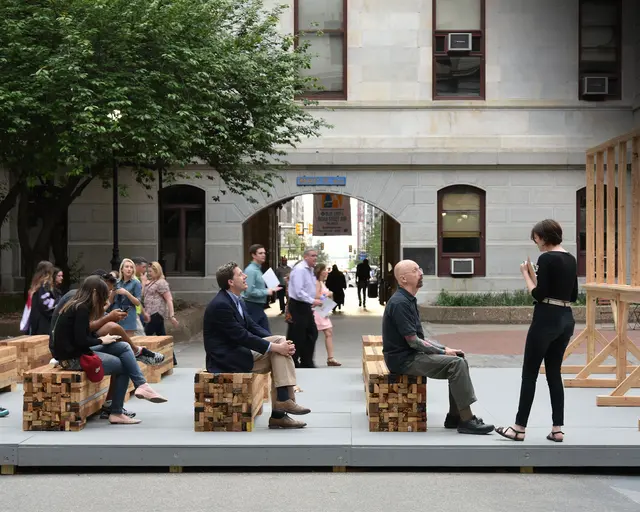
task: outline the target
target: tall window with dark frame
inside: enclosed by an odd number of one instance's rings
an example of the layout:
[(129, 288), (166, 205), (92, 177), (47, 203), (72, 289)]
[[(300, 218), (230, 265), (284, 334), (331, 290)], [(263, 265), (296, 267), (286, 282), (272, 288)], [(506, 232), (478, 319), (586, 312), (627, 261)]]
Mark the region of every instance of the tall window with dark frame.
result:
[(308, 51), (312, 58), (310, 69), (302, 69), (301, 74), (315, 78), (321, 90), (309, 92), (306, 96), (318, 99), (347, 99), (347, 77), (346, 73), (347, 65), (346, 31), (347, 23), (347, 0), (294, 0), (294, 30), (298, 37), (299, 42), (309, 43)]
[(485, 0), (433, 0), (434, 39), (433, 68), (433, 99), (485, 99)]
[(206, 218), (205, 206), (206, 202), (205, 191), (199, 188), (187, 185), (174, 185), (162, 189), (162, 220), (160, 224), (160, 242), (162, 246), (165, 264), (165, 272), (169, 275), (204, 275), (205, 269), (205, 260)]
[(474, 276), (484, 276), (486, 267), (485, 260), (485, 215), (486, 195), (484, 191), (475, 187), (464, 185), (456, 185), (441, 189), (438, 193), (438, 275), (442, 277), (451, 275), (451, 259), (458, 258), (470, 258), (474, 260)]
[(580, 22), (579, 95), (582, 100), (621, 100), (621, 81), (622, 9), (621, 0), (580, 0)]

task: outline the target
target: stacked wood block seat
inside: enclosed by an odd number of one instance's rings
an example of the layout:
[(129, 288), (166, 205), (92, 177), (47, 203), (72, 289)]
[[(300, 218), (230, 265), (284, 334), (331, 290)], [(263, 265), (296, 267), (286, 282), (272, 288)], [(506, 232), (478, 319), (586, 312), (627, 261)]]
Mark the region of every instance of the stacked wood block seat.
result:
[(368, 386), (366, 396), (369, 421), (369, 432), (426, 432), (427, 428), (426, 401), (426, 377), (421, 377), (391, 374), (383, 361), (366, 361), (366, 375)]
[(362, 335), (362, 344), (363, 348), (362, 357), (363, 379), (366, 391), (367, 386), (366, 371), (366, 362), (369, 360), (383, 360), (382, 353), (382, 336), (374, 335)]
[(163, 377), (172, 375), (174, 366), (173, 363), (173, 355), (174, 345), (172, 336), (137, 336), (132, 338), (133, 343), (137, 346), (145, 347), (152, 351), (162, 353), (165, 357), (163, 364), (156, 366), (149, 366), (147, 370), (148, 374), (145, 375), (149, 383), (159, 383)]
[(194, 387), (195, 395), (194, 414), (194, 430), (198, 432), (229, 431), (238, 432), (245, 431), (250, 432), (254, 430), (255, 417), (262, 412), (263, 402), (268, 399), (270, 378), (269, 374), (237, 373), (212, 374), (201, 370), (195, 376)]
[(108, 390), (110, 379), (106, 377), (99, 383), (90, 382), (83, 371), (67, 371), (52, 365), (48, 365), (25, 372), (24, 377), (23, 430), (28, 431), (80, 431), (85, 427), (87, 418), (100, 410)]
[(12, 346), (0, 346), (0, 392), (4, 392), (15, 391), (17, 379), (17, 349)]
[[(101, 382), (97, 383), (90, 382), (83, 371), (72, 371), (64, 370), (57, 365), (48, 364), (28, 371), (24, 374), (23, 423), (23, 430), (52, 430), (79, 431), (83, 429), (89, 416), (99, 412), (106, 398), (110, 383), (110, 376), (105, 376)], [(125, 402), (134, 396), (134, 384), (130, 381), (125, 398)], [(147, 379), (149, 367), (143, 363), (137, 362), (143, 374)]]
[(17, 374), (18, 382), (22, 382), (23, 376), (26, 371), (45, 365), (49, 362), (52, 357), (49, 348), (49, 335), (41, 335), (27, 336), (25, 335), (0, 341), (0, 346), (16, 347), (17, 357)]

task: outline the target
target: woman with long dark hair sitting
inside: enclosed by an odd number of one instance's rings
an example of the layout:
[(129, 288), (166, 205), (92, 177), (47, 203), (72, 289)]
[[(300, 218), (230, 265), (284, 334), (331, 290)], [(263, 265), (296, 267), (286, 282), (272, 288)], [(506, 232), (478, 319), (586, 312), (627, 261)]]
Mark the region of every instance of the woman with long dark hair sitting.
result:
[(109, 297), (109, 288), (100, 276), (88, 276), (74, 297), (65, 304), (56, 320), (52, 330), (50, 348), (53, 356), (65, 370), (81, 371), (80, 359), (81, 355), (95, 353), (101, 359), (105, 375), (111, 375), (115, 381), (109, 418), (111, 424), (135, 424), (141, 421), (123, 414), (123, 405), (130, 378), (136, 388), (134, 396), (156, 403), (166, 402), (166, 399), (154, 391), (147, 383), (137, 363), (131, 347), (127, 343), (119, 341), (120, 337), (109, 334), (99, 337), (90, 331), (90, 322), (102, 316)]

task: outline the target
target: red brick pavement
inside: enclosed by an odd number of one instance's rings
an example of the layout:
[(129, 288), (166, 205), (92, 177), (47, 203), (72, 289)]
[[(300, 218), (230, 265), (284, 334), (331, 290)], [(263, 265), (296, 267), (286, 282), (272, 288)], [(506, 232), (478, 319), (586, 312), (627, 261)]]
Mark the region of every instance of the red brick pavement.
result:
[[(523, 353), (527, 332), (525, 331), (497, 331), (460, 332), (456, 333), (443, 334), (433, 337), (441, 343), (450, 347), (460, 349), (470, 354), (497, 355), (519, 355)], [(640, 331), (637, 330), (633, 331), (629, 331), (629, 337), (636, 345), (640, 345)], [(613, 331), (601, 331), (604, 336), (610, 340), (616, 335)], [(582, 345), (573, 353), (586, 353), (586, 345)], [(581, 331), (577, 328), (575, 333), (576, 337)]]

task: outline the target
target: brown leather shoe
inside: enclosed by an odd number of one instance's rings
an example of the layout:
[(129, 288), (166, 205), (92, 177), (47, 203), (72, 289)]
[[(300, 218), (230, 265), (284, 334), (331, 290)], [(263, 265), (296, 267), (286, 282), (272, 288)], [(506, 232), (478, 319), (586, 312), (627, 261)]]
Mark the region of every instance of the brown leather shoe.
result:
[(275, 418), (271, 417), (269, 418), (268, 427), (270, 429), (297, 429), (306, 427), (307, 424), (303, 422), (295, 420), (286, 415), (282, 418)]
[(291, 399), (284, 401), (276, 401), (274, 405), (274, 410), (282, 411), (286, 413), (297, 415), (304, 415), (309, 413), (310, 409), (301, 406), (295, 402)]

